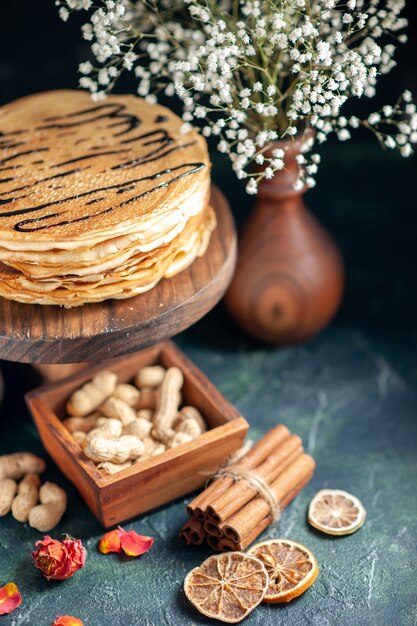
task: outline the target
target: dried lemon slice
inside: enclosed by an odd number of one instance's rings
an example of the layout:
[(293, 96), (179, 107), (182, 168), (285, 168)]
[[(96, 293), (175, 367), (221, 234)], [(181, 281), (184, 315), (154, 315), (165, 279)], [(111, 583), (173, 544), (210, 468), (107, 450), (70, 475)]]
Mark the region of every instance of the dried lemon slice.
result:
[(318, 492), (314, 497), (310, 504), (308, 512), (308, 520), (311, 525), (320, 530), (328, 534), (335, 535), (344, 535), (353, 533), (363, 525), (366, 517), (366, 511), (359, 499), (345, 491), (330, 489), (325, 489)]
[(205, 616), (225, 622), (234, 623), (241, 621), (263, 600), (268, 584), (268, 575), (264, 566), (258, 559), (241, 552), (229, 552), (219, 555), (211, 556), (200, 565), (189, 572), (184, 581), (184, 591), (189, 601)]
[(311, 552), (303, 545), (287, 539), (272, 539), (256, 544), (247, 552), (262, 561), (266, 568), (269, 576), (269, 584), (263, 601), (267, 603), (279, 603), (288, 602), (305, 592), (314, 582), (318, 574), (318, 566), (315, 558)]

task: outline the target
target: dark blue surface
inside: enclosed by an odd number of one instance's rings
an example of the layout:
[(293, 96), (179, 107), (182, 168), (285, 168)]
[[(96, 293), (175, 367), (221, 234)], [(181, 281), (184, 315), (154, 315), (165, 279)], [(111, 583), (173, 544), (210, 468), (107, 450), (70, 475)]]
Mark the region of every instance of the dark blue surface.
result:
[[(416, 560), (417, 546), (417, 352), (417, 201), (416, 160), (400, 160), (390, 152), (382, 152), (372, 140), (325, 146), (317, 188), (307, 195), (310, 207), (341, 245), (347, 265), (347, 292), (339, 317), (323, 334), (306, 345), (284, 349), (267, 349), (246, 339), (233, 325), (220, 306), (176, 341), (250, 421), (252, 437), (256, 438), (280, 421), (302, 436), (306, 447), (316, 458), (317, 470), (313, 481), (283, 514), (281, 523), (262, 536), (285, 536), (303, 542), (316, 554), (321, 572), (312, 589), (288, 606), (260, 606), (244, 623), (248, 625), (347, 626), (413, 626), (417, 624)], [(50, 461), (47, 476), (68, 488), (70, 508), (53, 536), (66, 532), (82, 538), (89, 552), (86, 568), (64, 583), (46, 583), (32, 565), (29, 557), (38, 533), (8, 517), (0, 520), (0, 585), (15, 580), (23, 595), (23, 604), (11, 617), (0, 617), (0, 626), (49, 626), (57, 614), (73, 614), (83, 619), (86, 626), (188, 626), (214, 623), (199, 616), (184, 599), (181, 584), (186, 573), (210, 553), (205, 549), (185, 548), (176, 537), (185, 518), (184, 501), (175, 502), (126, 526), (155, 537), (154, 549), (140, 559), (131, 561), (98, 554), (95, 546), (102, 531), (77, 494)], [(74, 88), (77, 82), (76, 65), (88, 55), (88, 44), (79, 36), (80, 15), (65, 25), (57, 19), (53, 2), (18, 1), (3, 6), (0, 22), (0, 104), (31, 92), (57, 88)], [(306, 525), (306, 510), (312, 494), (326, 486), (347, 489), (361, 498), (368, 511), (366, 525), (353, 536), (333, 539), (321, 535)], [(23, 403), (23, 392), (35, 382), (27, 365), (1, 364), (6, 376), (6, 401), (0, 416), (0, 453), (22, 449), (43, 450)], [(379, 103), (392, 102), (406, 86), (416, 92), (415, 51), (416, 31), (413, 17), (409, 44), (399, 51), (397, 71), (382, 79)], [(240, 222), (247, 213), (251, 200), (243, 192), (226, 163), (216, 159), (213, 177), (227, 195)], [(132, 82), (122, 80), (120, 90), (133, 91)], [(407, 2), (410, 18), (417, 4)]]
[[(320, 574), (312, 589), (288, 606), (260, 606), (244, 623), (264, 626), (281, 624), (316, 625), (389, 625), (410, 626), (416, 624), (417, 450), (417, 373), (416, 344), (417, 294), (415, 286), (417, 224), (415, 163), (381, 153), (374, 144), (353, 144), (326, 150), (318, 187), (308, 198), (310, 206), (341, 243), (347, 264), (347, 292), (339, 317), (326, 331), (306, 345), (281, 349), (268, 349), (245, 338), (232, 324), (221, 306), (176, 339), (178, 343), (251, 423), (251, 436), (256, 439), (280, 421), (302, 436), (307, 450), (317, 459), (317, 470), (312, 482), (284, 513), (278, 527), (268, 529), (262, 537), (285, 536), (306, 544), (318, 558)], [(45, 582), (30, 563), (30, 551), (39, 534), (9, 517), (0, 520), (0, 585), (10, 580), (18, 583), (25, 601), (13, 616), (0, 618), (5, 626), (49, 626), (56, 614), (72, 614), (82, 618), (87, 626), (187, 626), (211, 623), (191, 609), (181, 592), (184, 575), (210, 553), (204, 548), (187, 548), (177, 540), (177, 531), (185, 520), (184, 501), (175, 502), (126, 526), (156, 538), (152, 551), (136, 561), (100, 555), (95, 546), (102, 531), (75, 491), (49, 462), (48, 477), (68, 487), (70, 508), (53, 536), (67, 532), (83, 540), (89, 552), (86, 568), (72, 579), (62, 583)], [(342, 538), (327, 538), (307, 526), (306, 509), (313, 494), (322, 487), (344, 488), (360, 497), (368, 511), (366, 525), (354, 535)], [(36, 432), (20, 401), (29, 372), (28, 366), (3, 364), (7, 379), (6, 404), (1, 415), (0, 453), (20, 449), (42, 450)], [(215, 167), (214, 177), (230, 197), (239, 218), (246, 213), (248, 202), (225, 167)]]

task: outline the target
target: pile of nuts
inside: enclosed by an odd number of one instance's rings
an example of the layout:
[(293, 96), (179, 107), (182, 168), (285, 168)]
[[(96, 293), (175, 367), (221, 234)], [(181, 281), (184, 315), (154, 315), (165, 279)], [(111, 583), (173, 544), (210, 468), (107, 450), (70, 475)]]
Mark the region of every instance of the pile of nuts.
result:
[(39, 476), (45, 469), (45, 462), (39, 457), (29, 452), (20, 452), (11, 454), (0, 456), (0, 517), (5, 516), (11, 511), (14, 518), (22, 523), (28, 522), (30, 526), (41, 532), (49, 532), (58, 524), (67, 507), (67, 497), (65, 491), (56, 484), (47, 482), (42, 485)]
[(117, 375), (109, 371), (101, 371), (89, 382), (72, 394), (67, 404), (68, 418), (62, 422), (86, 454), (105, 475), (112, 475), (129, 467), (134, 463), (158, 455), (166, 450), (191, 441), (206, 431), (206, 424), (200, 412), (192, 406), (181, 406), (182, 400), (183, 372), (177, 367), (165, 368), (159, 365), (143, 367), (134, 378), (134, 384), (118, 383)]

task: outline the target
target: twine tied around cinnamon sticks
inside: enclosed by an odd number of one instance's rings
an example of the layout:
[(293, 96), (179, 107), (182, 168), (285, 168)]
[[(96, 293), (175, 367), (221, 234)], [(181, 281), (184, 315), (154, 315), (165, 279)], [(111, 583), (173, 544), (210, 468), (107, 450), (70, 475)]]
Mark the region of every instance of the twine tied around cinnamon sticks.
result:
[(315, 463), (311, 456), (304, 453), (300, 437), (294, 435), (283, 425), (278, 425), (270, 431), (259, 441), (240, 459), (219, 469), (211, 483), (186, 507), (190, 518), (180, 531), (180, 537), (188, 544), (200, 545), (205, 539), (212, 549), (220, 551), (235, 550), (244, 550), (269, 525), (279, 517), (280, 513), (308, 483), (314, 471)]
[(253, 470), (231, 466), (219, 469), (213, 476), (213, 479), (223, 477), (231, 477), (236, 482), (240, 480), (245, 480), (265, 501), (269, 507), (273, 523), (279, 520), (281, 513), (280, 506), (274, 493), (262, 476)]

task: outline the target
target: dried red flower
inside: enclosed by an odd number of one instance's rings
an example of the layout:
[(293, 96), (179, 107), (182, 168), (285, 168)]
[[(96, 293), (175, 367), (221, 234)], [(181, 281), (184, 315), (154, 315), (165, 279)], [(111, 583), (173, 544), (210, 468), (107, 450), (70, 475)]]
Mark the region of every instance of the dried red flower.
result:
[(40, 570), (47, 580), (63, 580), (72, 576), (75, 572), (84, 567), (87, 553), (80, 540), (76, 540), (69, 537), (62, 542), (51, 538), (50, 536), (44, 536), (43, 540), (37, 541), (35, 545), (40, 547), (31, 554), (35, 562), (35, 566)]
[(99, 551), (103, 554), (114, 553), (121, 553), (121, 531), (120, 526), (119, 528), (109, 532), (104, 535), (99, 542), (98, 547)]
[(17, 587), (14, 583), (10, 582), (0, 588), (0, 615), (4, 615), (12, 613), (15, 609), (19, 607), (22, 601), (21, 595)]
[(112, 552), (119, 553), (123, 551), (126, 555), (135, 557), (145, 553), (152, 547), (154, 540), (152, 537), (144, 536), (140, 535), (134, 531), (126, 531), (119, 526), (118, 529), (109, 532), (104, 535), (98, 544), (98, 548), (101, 553), (106, 554)]
[(145, 553), (150, 550), (155, 540), (152, 537), (144, 536), (137, 534), (134, 530), (127, 532), (123, 532), (121, 539), (121, 547), (126, 555), (135, 557)]
[(80, 619), (73, 616), (57, 616), (55, 620), (52, 625), (53, 626), (83, 626), (83, 622)]

